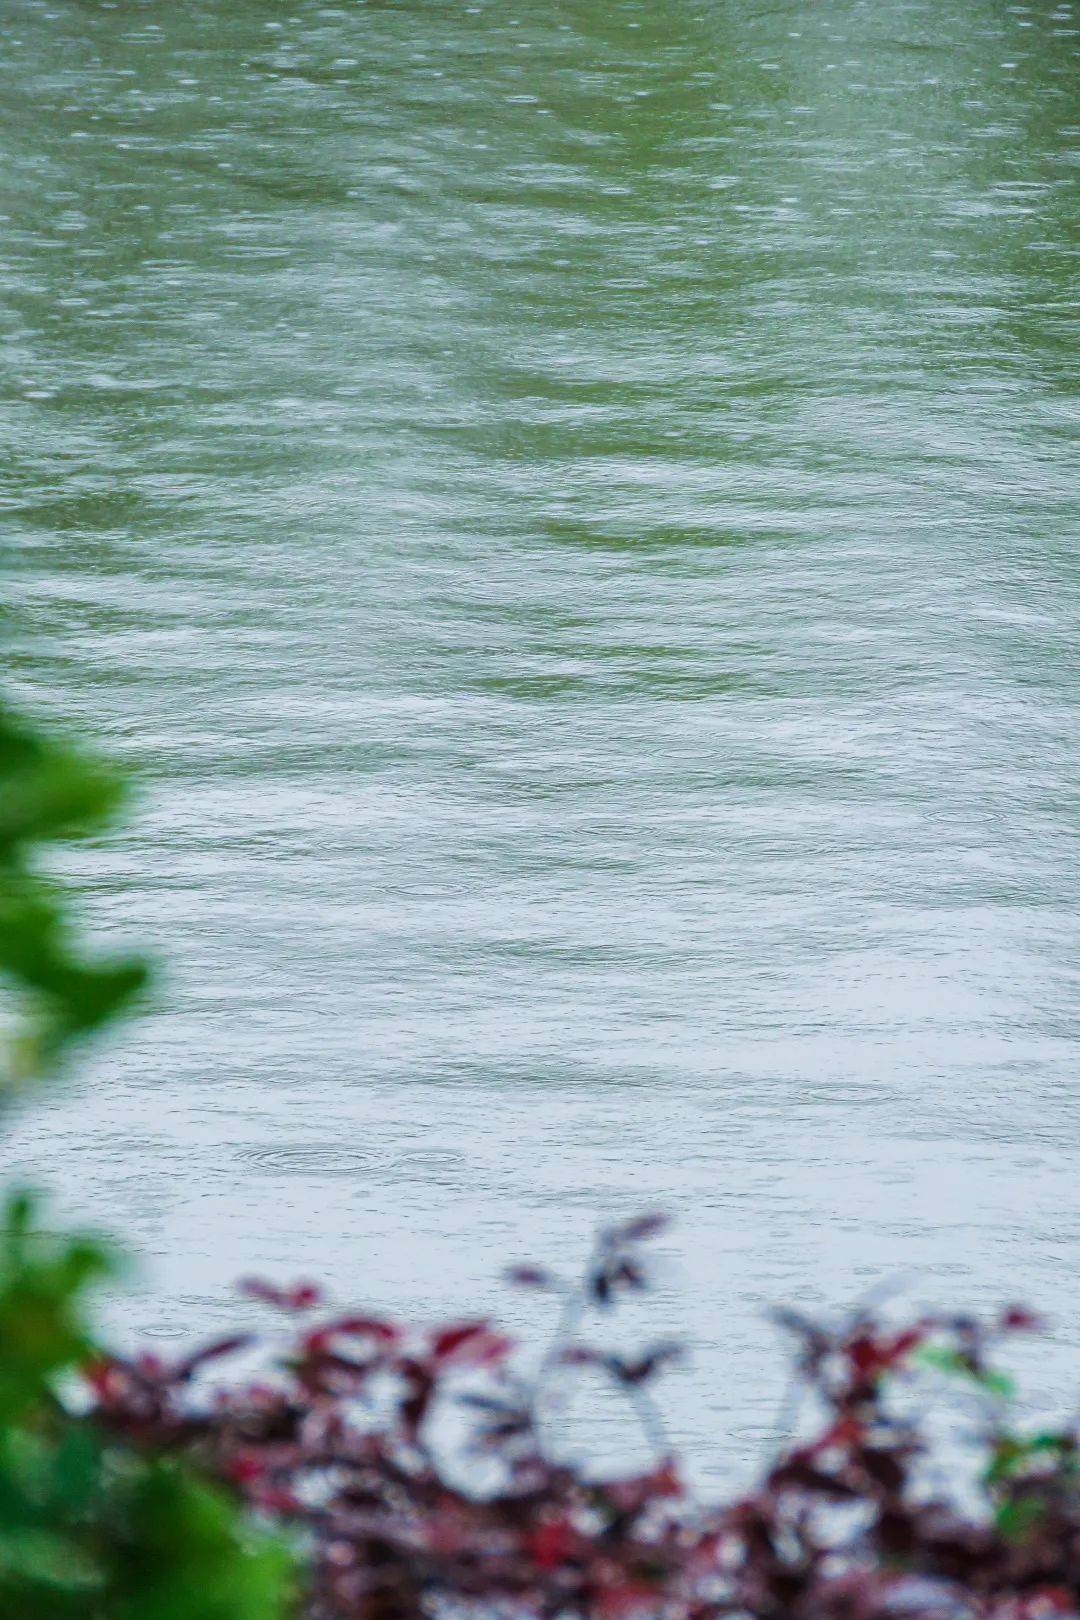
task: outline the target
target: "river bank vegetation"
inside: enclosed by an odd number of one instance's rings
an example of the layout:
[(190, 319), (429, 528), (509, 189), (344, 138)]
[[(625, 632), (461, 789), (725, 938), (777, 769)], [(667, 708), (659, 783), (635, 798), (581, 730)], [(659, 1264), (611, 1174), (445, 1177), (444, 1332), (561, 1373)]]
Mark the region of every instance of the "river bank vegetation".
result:
[[(656, 1386), (679, 1347), (663, 1341), (624, 1356), (597, 1346), (589, 1328), (650, 1287), (649, 1248), (664, 1220), (652, 1214), (602, 1230), (578, 1280), (521, 1265), (510, 1276), (561, 1324), (538, 1370), (528, 1372), (510, 1337), (464, 1308), (458, 1321), (433, 1325), (389, 1321), (367, 1305), (326, 1300), (315, 1283), (249, 1280), (242, 1285), (269, 1313), (265, 1342), (240, 1333), (174, 1358), (112, 1354), (93, 1327), (93, 1298), (116, 1264), (107, 1242), (54, 1229), (39, 1195), (8, 1188), (0, 1244), (0, 1620), (402, 1620), (455, 1613), (693, 1620), (735, 1615), (764, 1620), (1018, 1620), (1080, 1615), (1080, 1491), (1076, 1428), (1033, 1429), (1023, 1419), (997, 1358), (1010, 1335), (1038, 1331), (1037, 1319), (1014, 1305), (986, 1322), (958, 1313), (897, 1322), (860, 1308), (828, 1324), (778, 1312), (792, 1342), (793, 1374), (812, 1419), (795, 1440), (781, 1436), (754, 1489), (731, 1502), (700, 1502), (666, 1441)], [(42, 856), (54, 840), (98, 834), (123, 803), (123, 782), (95, 761), (0, 710), (0, 968), (6, 981), (8, 1106), (31, 1106), (33, 1088), (57, 1080), (90, 1035), (131, 1008), (149, 977), (142, 961), (95, 959), (82, 948), (66, 894), (43, 874)], [(631, 1478), (567, 1457), (558, 1412), (569, 1383), (601, 1377), (631, 1404), (654, 1460)]]

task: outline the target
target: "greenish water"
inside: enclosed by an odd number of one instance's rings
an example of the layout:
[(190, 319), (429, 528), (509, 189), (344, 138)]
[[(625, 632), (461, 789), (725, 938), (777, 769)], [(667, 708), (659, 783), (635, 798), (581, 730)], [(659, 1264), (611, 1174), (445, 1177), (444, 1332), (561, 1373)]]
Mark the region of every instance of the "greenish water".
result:
[(503, 1255), (572, 1253), (597, 1214), (660, 1202), (685, 1214), (670, 1276), (693, 1319), (698, 1387), (744, 1449), (773, 1410), (763, 1302), (841, 1297), (901, 1268), (936, 1298), (1022, 1296), (1076, 1310), (1077, 605), (1074, 349), (1077, 9), (958, 0), (746, 4), (674, 0), (383, 0), (345, 5), (4, 0), (0, 195), (10, 644), (18, 688), (140, 767), (146, 794), (135, 826), (73, 862), (103, 933), (159, 941), (173, 967), (156, 1010), (78, 1091), (22, 1124), (12, 1155), (99, 1218), (126, 1225), (157, 1268), (140, 1323), (163, 1335), (219, 1320), (223, 1287), (238, 1271), (323, 1271), (361, 1295), (452, 1310), (464, 1285), (486, 1298)]

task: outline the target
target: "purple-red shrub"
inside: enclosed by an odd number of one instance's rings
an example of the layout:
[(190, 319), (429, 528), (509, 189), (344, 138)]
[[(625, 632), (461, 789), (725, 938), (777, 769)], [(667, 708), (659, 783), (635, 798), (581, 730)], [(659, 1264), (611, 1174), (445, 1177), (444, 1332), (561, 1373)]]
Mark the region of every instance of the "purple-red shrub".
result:
[[(512, 1281), (562, 1296), (559, 1335), (532, 1381), (522, 1379), (510, 1340), (480, 1319), (420, 1330), (365, 1314), (321, 1315), (318, 1289), (248, 1283), (245, 1290), (295, 1321), (287, 1352), (260, 1383), (239, 1378), (207, 1395), (196, 1374), (251, 1344), (231, 1337), (173, 1363), (151, 1356), (101, 1360), (87, 1370), (96, 1421), (137, 1448), (181, 1452), (233, 1488), (256, 1513), (298, 1532), (308, 1570), (304, 1620), (405, 1620), (462, 1613), (628, 1620), (639, 1615), (691, 1620), (734, 1615), (769, 1620), (1021, 1620), (1080, 1615), (1080, 1511), (1076, 1430), (1024, 1435), (1008, 1426), (1002, 1380), (989, 1359), (1001, 1336), (1038, 1327), (1018, 1308), (989, 1323), (935, 1315), (896, 1329), (867, 1310), (834, 1329), (786, 1312), (780, 1319), (796, 1341), (796, 1371), (821, 1408), (819, 1433), (780, 1452), (754, 1491), (730, 1504), (700, 1506), (667, 1449), (650, 1386), (676, 1350), (666, 1343), (630, 1359), (590, 1347), (580, 1339), (585, 1316), (649, 1285), (642, 1245), (663, 1223), (647, 1216), (602, 1232), (581, 1284), (570, 1287), (539, 1267), (518, 1267)], [(597, 1480), (551, 1453), (544, 1416), (552, 1382), (577, 1366), (602, 1372), (626, 1393), (658, 1453), (652, 1466), (636, 1476)], [(936, 1452), (910, 1388), (929, 1368), (984, 1396), (979, 1499), (962, 1490), (947, 1498), (926, 1466)], [(449, 1406), (468, 1417), (468, 1438), (447, 1454), (439, 1423)]]

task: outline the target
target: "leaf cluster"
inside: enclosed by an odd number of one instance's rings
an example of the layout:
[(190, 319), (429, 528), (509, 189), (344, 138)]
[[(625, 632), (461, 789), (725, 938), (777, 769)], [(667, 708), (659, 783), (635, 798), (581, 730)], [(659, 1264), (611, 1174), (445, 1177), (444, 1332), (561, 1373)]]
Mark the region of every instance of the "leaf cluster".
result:
[(41, 853), (55, 841), (82, 838), (108, 827), (124, 800), (125, 788), (121, 776), (71, 746), (26, 724), (0, 702), (0, 974), (18, 999), (18, 1023), (7, 1044), (8, 1084), (55, 1070), (74, 1041), (102, 1027), (128, 1005), (148, 980), (146, 963), (136, 958), (94, 958), (79, 946), (69, 900), (41, 869)]

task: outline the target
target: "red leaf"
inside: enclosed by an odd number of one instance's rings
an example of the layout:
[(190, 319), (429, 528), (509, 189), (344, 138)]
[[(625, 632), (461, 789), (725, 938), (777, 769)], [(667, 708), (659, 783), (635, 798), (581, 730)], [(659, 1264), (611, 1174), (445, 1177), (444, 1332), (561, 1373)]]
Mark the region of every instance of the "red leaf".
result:
[(844, 1347), (844, 1351), (854, 1371), (863, 1378), (874, 1378), (894, 1367), (905, 1355), (925, 1337), (925, 1330), (919, 1326), (901, 1333), (892, 1339), (874, 1338), (870, 1333), (863, 1333), (849, 1341)]
[(436, 1389), (436, 1380), (429, 1368), (416, 1360), (409, 1360), (402, 1363), (400, 1370), (406, 1386), (406, 1392), (400, 1404), (400, 1413), (405, 1433), (410, 1440), (416, 1439)]
[(259, 1278), (242, 1279), (239, 1285), (241, 1291), (250, 1297), (278, 1308), (293, 1312), (302, 1312), (320, 1303), (322, 1298), (321, 1290), (311, 1283), (302, 1282), (286, 1288), (279, 1287)]
[(864, 1425), (855, 1418), (845, 1414), (809, 1444), (792, 1453), (792, 1457), (816, 1457), (823, 1451), (836, 1447), (848, 1448), (860, 1443), (864, 1436)]
[(336, 1332), (344, 1334), (370, 1336), (385, 1344), (397, 1343), (402, 1336), (402, 1329), (384, 1320), (363, 1316), (352, 1316), (338, 1319), (332, 1326)]
[(490, 1367), (504, 1360), (514, 1350), (514, 1342), (510, 1337), (491, 1332), (465, 1346), (464, 1359), (477, 1366)]
[(86, 1363), (81, 1369), (82, 1376), (99, 1400), (107, 1398), (114, 1388), (116, 1381), (116, 1363), (108, 1356), (96, 1356)]
[(623, 1620), (630, 1615), (655, 1610), (658, 1596), (656, 1589), (652, 1586), (640, 1581), (627, 1580), (601, 1588), (594, 1606), (595, 1613), (603, 1620)]
[(654, 1495), (665, 1497), (681, 1497), (685, 1490), (674, 1458), (668, 1458), (653, 1471), (652, 1480)]
[(684, 1489), (674, 1458), (667, 1458), (648, 1473), (619, 1480), (612, 1480), (605, 1483), (604, 1494), (616, 1509), (622, 1512), (638, 1512), (652, 1501), (662, 1498), (676, 1498), (682, 1496)]
[(891, 1365), (902, 1359), (913, 1349), (922, 1343), (926, 1335), (925, 1329), (921, 1327), (915, 1327), (901, 1333), (893, 1340), (889, 1353), (889, 1364)]
[(564, 1517), (541, 1523), (532, 1530), (528, 1540), (528, 1551), (534, 1562), (542, 1569), (551, 1570), (564, 1563), (577, 1549), (580, 1539), (569, 1519)]
[(431, 1340), (431, 1350), (436, 1362), (452, 1361), (477, 1366), (491, 1365), (500, 1360), (513, 1348), (513, 1341), (492, 1331), (485, 1321), (455, 1325), (437, 1332)]
[(275, 1486), (256, 1490), (253, 1495), (258, 1507), (265, 1512), (291, 1516), (302, 1511), (302, 1505), (293, 1493), (282, 1487)]
[(773, 1470), (769, 1476), (769, 1488), (781, 1490), (791, 1489), (836, 1499), (849, 1499), (858, 1495), (857, 1490), (846, 1482), (818, 1468), (811, 1462), (797, 1455)]
[(320, 1303), (322, 1299), (322, 1292), (316, 1285), (309, 1283), (299, 1283), (286, 1293), (285, 1300), (287, 1308), (299, 1311), (306, 1310)]
[(607, 1365), (609, 1359), (604, 1353), (583, 1345), (567, 1345), (558, 1351), (558, 1360), (562, 1365), (579, 1367), (590, 1366), (602, 1366)]
[(249, 1484), (263, 1476), (266, 1470), (266, 1463), (253, 1452), (244, 1452), (229, 1458), (224, 1466), (225, 1475), (235, 1483), (241, 1485)]
[(186, 1380), (199, 1368), (207, 1362), (221, 1358), (247, 1346), (252, 1342), (252, 1335), (240, 1334), (218, 1340), (193, 1353), (177, 1365), (175, 1372), (177, 1379)]
[(1000, 1317), (1000, 1329), (1008, 1331), (1038, 1332), (1043, 1330), (1044, 1324), (1036, 1314), (1021, 1306), (1014, 1305), (1006, 1309)]
[(332, 1320), (308, 1332), (302, 1340), (303, 1350), (311, 1355), (325, 1352), (334, 1338), (341, 1336), (372, 1338), (381, 1344), (389, 1346), (399, 1341), (403, 1331), (391, 1324), (381, 1320), (364, 1316), (348, 1316)]
[(451, 1355), (469, 1340), (480, 1334), (488, 1331), (488, 1323), (483, 1320), (457, 1324), (434, 1333), (431, 1343), (432, 1353), (438, 1361)]
[(646, 1285), (646, 1275), (643, 1269), (635, 1260), (623, 1259), (613, 1271), (610, 1278), (614, 1282), (620, 1282), (632, 1289), (643, 1289)]
[(539, 1288), (552, 1288), (555, 1284), (555, 1279), (552, 1274), (540, 1267), (534, 1265), (524, 1264), (510, 1268), (505, 1274), (508, 1281), (517, 1286)]
[(634, 1243), (652, 1238), (665, 1230), (669, 1223), (669, 1218), (665, 1213), (653, 1211), (645, 1213), (611, 1229), (608, 1234), (609, 1241), (617, 1244)]

